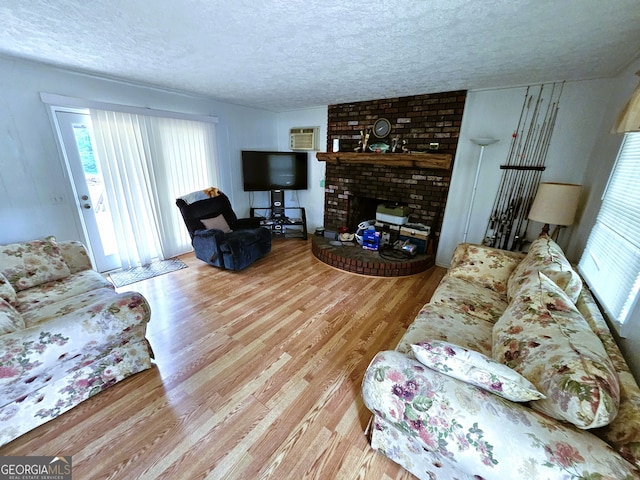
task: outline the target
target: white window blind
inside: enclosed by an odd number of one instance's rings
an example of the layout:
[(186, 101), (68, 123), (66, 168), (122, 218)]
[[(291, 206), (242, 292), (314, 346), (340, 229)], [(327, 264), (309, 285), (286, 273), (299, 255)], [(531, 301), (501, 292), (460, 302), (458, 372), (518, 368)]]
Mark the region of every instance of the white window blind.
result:
[(603, 197), (599, 213), (578, 266), (580, 272), (610, 318), (620, 329), (628, 319), (636, 303), (640, 287), (640, 131), (626, 134), (611, 176)]

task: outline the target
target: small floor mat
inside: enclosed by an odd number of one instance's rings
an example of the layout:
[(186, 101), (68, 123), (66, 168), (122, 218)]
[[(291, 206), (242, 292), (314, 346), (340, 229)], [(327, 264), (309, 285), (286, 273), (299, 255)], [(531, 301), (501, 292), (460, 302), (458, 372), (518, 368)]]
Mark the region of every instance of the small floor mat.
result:
[(176, 258), (171, 259), (155, 261), (150, 264), (125, 270), (115, 271), (107, 274), (116, 287), (120, 287), (158, 276), (188, 267), (184, 262)]

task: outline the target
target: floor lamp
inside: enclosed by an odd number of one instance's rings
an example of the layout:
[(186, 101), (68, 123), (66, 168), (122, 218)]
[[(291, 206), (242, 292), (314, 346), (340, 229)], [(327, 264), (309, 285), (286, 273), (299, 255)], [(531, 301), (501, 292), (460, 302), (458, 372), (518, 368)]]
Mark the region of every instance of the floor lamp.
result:
[(467, 239), (470, 224), (477, 188), (478, 181), (485, 147), (493, 144), (498, 142), (498, 139), (482, 138), (474, 138), (470, 140), (475, 144), (480, 146), (480, 150), (475, 176), (472, 193), (469, 205), (467, 218), (463, 238), (463, 243), (465, 243)]

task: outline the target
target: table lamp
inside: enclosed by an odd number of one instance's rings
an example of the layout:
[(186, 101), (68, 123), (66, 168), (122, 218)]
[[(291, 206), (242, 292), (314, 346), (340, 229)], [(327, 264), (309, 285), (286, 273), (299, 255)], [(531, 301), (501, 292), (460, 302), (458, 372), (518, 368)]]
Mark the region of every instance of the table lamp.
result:
[[(640, 85), (638, 85), (634, 91), (626, 104), (620, 112), (612, 129), (612, 133), (624, 133), (634, 131), (640, 131)], [(636, 72), (636, 76), (640, 76), (640, 70)]]
[(581, 185), (562, 183), (550, 183), (540, 183), (534, 200), (529, 213), (528, 218), (531, 220), (543, 223), (544, 225), (540, 234), (541, 236), (549, 233), (549, 226), (552, 224), (558, 226), (567, 226), (573, 223), (579, 200), (581, 189)]

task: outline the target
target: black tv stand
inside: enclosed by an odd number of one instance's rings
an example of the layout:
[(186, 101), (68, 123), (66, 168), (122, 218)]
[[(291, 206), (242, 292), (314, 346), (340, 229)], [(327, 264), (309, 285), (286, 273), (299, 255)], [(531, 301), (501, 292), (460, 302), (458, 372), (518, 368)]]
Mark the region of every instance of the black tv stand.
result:
[(285, 195), (283, 190), (271, 190), (270, 194), (271, 204), (270, 211), (271, 209), (271, 219), (287, 219), (285, 212)]
[[(284, 199), (284, 190), (271, 190), (271, 206), (262, 208), (250, 207), (250, 216), (254, 219), (256, 210), (266, 210), (267, 214), (261, 219), (261, 225), (271, 229), (272, 236), (278, 238), (296, 238), (307, 239), (307, 232), (306, 213), (304, 207), (286, 207)], [(286, 215), (286, 210), (299, 210), (300, 218), (292, 218)]]

